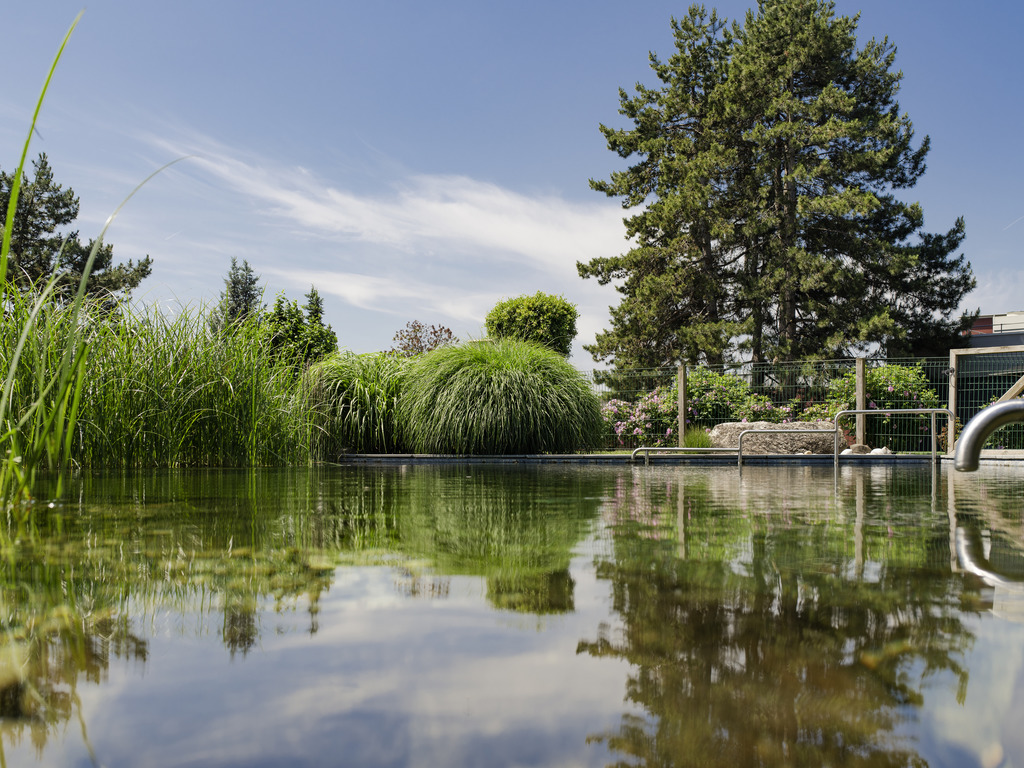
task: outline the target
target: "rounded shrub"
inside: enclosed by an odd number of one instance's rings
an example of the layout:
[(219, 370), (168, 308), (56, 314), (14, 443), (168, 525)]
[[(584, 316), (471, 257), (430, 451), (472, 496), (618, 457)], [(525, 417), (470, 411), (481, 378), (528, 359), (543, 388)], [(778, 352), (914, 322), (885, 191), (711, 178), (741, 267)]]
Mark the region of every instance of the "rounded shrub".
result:
[(585, 378), (558, 353), (536, 344), (507, 338), (472, 342), (437, 349), (409, 361), (404, 377), (400, 410), (406, 441), (414, 452), (445, 454), (507, 454), (578, 451), (595, 447), (600, 439), (602, 421), (599, 402)]
[(401, 373), (405, 365), (405, 358), (385, 353), (361, 354), (342, 352), (327, 357), (310, 367), (305, 375), (304, 390), (309, 417), (312, 427), (313, 457), (328, 460), (347, 451), (366, 453), (386, 453), (400, 450), (397, 406)]
[(488, 334), (492, 339), (508, 338), (534, 342), (554, 350), (566, 357), (570, 355), (572, 343), (577, 333), (576, 322), (578, 318), (578, 308), (563, 297), (537, 292), (534, 296), (526, 295), (500, 301), (488, 314), (485, 321)]

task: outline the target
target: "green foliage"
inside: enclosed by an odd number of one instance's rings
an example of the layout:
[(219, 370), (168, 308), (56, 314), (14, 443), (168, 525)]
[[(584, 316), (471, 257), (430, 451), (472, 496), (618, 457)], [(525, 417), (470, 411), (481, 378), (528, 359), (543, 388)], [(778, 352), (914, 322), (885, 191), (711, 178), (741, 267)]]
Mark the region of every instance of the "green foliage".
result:
[(893, 69), (896, 49), (886, 40), (856, 44), (856, 19), (836, 16), (828, 0), (777, 0), (761, 3), (734, 27), (696, 4), (673, 28), (676, 49), (669, 61), (650, 56), (658, 88), (637, 85), (635, 95), (620, 90), (620, 112), (633, 124), (624, 130), (601, 126), (609, 149), (634, 164), (591, 186), (627, 207), (626, 234), (636, 246), (622, 256), (597, 258), (578, 266), (581, 276), (616, 286), (623, 299), (612, 311), (612, 327), (587, 348), (597, 360), (612, 360), (617, 367), (653, 367), (685, 361), (719, 363), (736, 349), (746, 350), (754, 363), (844, 355), (876, 343), (887, 354), (942, 348), (970, 319), (953, 315), (975, 283), (969, 263), (954, 254), (965, 236), (962, 219), (942, 235), (924, 232), (921, 207), (898, 200), (894, 192), (912, 187), (924, 172), (929, 140), (913, 147), (913, 126), (896, 101), (902, 75)]
[(599, 404), (587, 381), (558, 353), (532, 343), (507, 338), (443, 347), (411, 359), (402, 383), (404, 391), (399, 405), (408, 444), (414, 452), (445, 454), (506, 454), (580, 451), (595, 446), (602, 424)]
[(317, 361), (337, 350), (337, 339), (331, 327), (323, 324), (323, 302), (314, 286), (306, 296), (307, 304), (301, 309), (296, 301), (287, 299), (283, 293), (279, 293), (271, 311), (262, 317), (262, 326), (272, 348), (277, 355), (296, 366), (301, 367)]
[(612, 309), (612, 328), (597, 335), (595, 344), (584, 347), (598, 360), (612, 360), (617, 368), (654, 368), (683, 362), (720, 364), (733, 336), (745, 330), (731, 283), (725, 276), (736, 270), (734, 205), (728, 179), (729, 151), (738, 141), (738, 126), (717, 112), (714, 98), (726, 79), (732, 35), (723, 18), (694, 5), (683, 19), (671, 21), (677, 51), (666, 63), (651, 54), (651, 66), (662, 85), (660, 91), (637, 84), (635, 97), (620, 89), (620, 113), (634, 122), (634, 129), (622, 130), (600, 125), (609, 149), (623, 158), (640, 157), (629, 170), (613, 172), (608, 181), (590, 179), (591, 188), (611, 197), (619, 197), (629, 213), (624, 220), (627, 237), (637, 244), (623, 256), (599, 257), (577, 265), (581, 278), (596, 278), (601, 285), (614, 284), (622, 302)]
[(401, 376), (405, 366), (405, 358), (384, 353), (358, 355), (348, 351), (328, 356), (311, 366), (305, 374), (304, 389), (308, 412), (313, 424), (313, 454), (319, 459), (336, 460), (340, 454), (351, 451), (363, 453), (388, 453), (400, 450), (398, 422), (398, 404)]
[(690, 371), (687, 377), (687, 424), (708, 428), (725, 421), (760, 421), (779, 422), (789, 420), (792, 412), (791, 406), (776, 407), (770, 398), (753, 391), (746, 379), (705, 368), (697, 368)]
[(684, 435), (683, 447), (690, 448), (709, 448), (714, 447), (708, 430), (700, 427), (687, 428)]
[(572, 342), (576, 335), (576, 323), (578, 316), (577, 307), (561, 297), (539, 292), (532, 296), (526, 295), (499, 302), (486, 316), (487, 334), (494, 339), (510, 338), (537, 343), (556, 351), (566, 357), (570, 354)]
[(409, 357), (425, 353), (441, 346), (457, 344), (459, 340), (448, 327), (433, 325), (427, 326), (416, 320), (407, 323), (405, 328), (397, 332), (392, 340), (398, 345), (390, 351), (401, 356)]
[[(883, 416), (868, 415), (865, 425), (865, 439), (871, 447), (887, 447), (895, 451), (919, 451), (930, 449), (930, 417), (926, 415), (889, 415), (888, 411), (897, 409), (934, 408), (942, 407), (938, 397), (921, 366), (889, 364), (868, 368), (865, 378), (865, 391), (868, 409), (879, 411)], [(824, 407), (827, 418), (833, 418), (837, 412), (856, 408), (856, 386), (855, 373), (851, 372), (832, 382), (829, 388), (828, 400)], [(855, 417), (851, 416), (845, 418), (851, 423)]]
[(86, 263), (92, 258), (92, 265), (86, 285), (86, 295), (91, 298), (103, 298), (113, 303), (124, 297), (152, 272), (152, 259), (147, 256), (136, 265), (130, 259), (127, 263), (113, 264), (113, 246), (96, 241), (82, 242), (76, 230), (66, 229), (73, 225), (79, 214), (79, 199), (72, 190), (54, 182), (53, 173), (46, 154), (41, 154), (33, 163), (34, 173), (30, 180), (20, 165), (13, 175), (0, 171), (0, 210), (8, 211), (16, 174), (20, 180), (7, 257), (9, 277), (18, 290), (39, 289), (52, 277), (56, 278), (51, 299), (62, 302), (73, 301), (85, 272)]
[(232, 257), (229, 271), (225, 281), (225, 289), (221, 294), (219, 303), (210, 316), (211, 329), (217, 331), (251, 317), (257, 317), (263, 312), (262, 297), (262, 290), (259, 285), (259, 279), (246, 259), (239, 265), (236, 258)]
[[(100, 245), (106, 226), (84, 261), (76, 295), (64, 309), (69, 319), (65, 325), (47, 322), (61, 275), (55, 272), (36, 286), (38, 293), (26, 298), (18, 289), (14, 280), (8, 280), (8, 267), (17, 252), (12, 252), (26, 159), (43, 101), (65, 47), (81, 16), (81, 12), (65, 35), (44, 82), (23, 147), (19, 165), (9, 182), (0, 252), (0, 332), (4, 342), (0, 349), (3, 379), (0, 394), (0, 511), (14, 510), (19, 526), (29, 513), (19, 502), (29, 499), (35, 485), (37, 472), (45, 467), (54, 470), (64, 470), (69, 460), (71, 436), (75, 427), (87, 356), (84, 325), (79, 322), (79, 312), (85, 300), (88, 279), (101, 250)], [(34, 346), (41, 336), (44, 340), (42, 347), (54, 353), (52, 367)], [(56, 491), (59, 496), (61, 485), (58, 479)]]
[(255, 319), (236, 323), (220, 334), (207, 333), (208, 319), (197, 311), (185, 310), (171, 318), (152, 309), (145, 314), (127, 313), (116, 321), (93, 322), (89, 376), (82, 393), (81, 415), (73, 446), (75, 460), (83, 466), (109, 468), (208, 466), (244, 467), (306, 463), (310, 458), (308, 423), (300, 398), (296, 398), (296, 378), (292, 366), (275, 353)]

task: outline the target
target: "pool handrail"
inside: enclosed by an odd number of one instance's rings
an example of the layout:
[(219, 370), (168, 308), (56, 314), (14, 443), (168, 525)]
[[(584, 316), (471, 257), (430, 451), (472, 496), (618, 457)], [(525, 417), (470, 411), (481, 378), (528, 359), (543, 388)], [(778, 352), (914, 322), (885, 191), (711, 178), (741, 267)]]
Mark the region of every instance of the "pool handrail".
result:
[(961, 433), (957, 441), (954, 462), (955, 469), (959, 471), (976, 471), (979, 466), (982, 447), (986, 440), (993, 431), (1008, 424), (1024, 421), (1024, 400), (1010, 400), (988, 406), (972, 417)]
[[(931, 457), (933, 465), (938, 461), (937, 444), (937, 433), (936, 416), (940, 413), (946, 414), (950, 426), (954, 423), (954, 415), (949, 408), (917, 408), (905, 409), (883, 408), (874, 408), (872, 409), (851, 409), (839, 411), (833, 418), (835, 426), (834, 463), (838, 468), (840, 454), (839, 449), (839, 419), (844, 416), (851, 415), (858, 415), (923, 414), (931, 414)], [(952, 437), (952, 427), (948, 431)]]
[(745, 430), (740, 433), (738, 438), (737, 455), (737, 460), (738, 466), (743, 466), (743, 453), (742, 448), (744, 435), (753, 434), (773, 434), (808, 433), (829, 434), (835, 432), (835, 430), (826, 430), (811, 428), (794, 428), (790, 429), (753, 429)]
[[(931, 456), (933, 464), (938, 462), (936, 416), (941, 413), (946, 415), (951, 425), (954, 421), (954, 415), (949, 408), (917, 408), (903, 409), (885, 408), (863, 409), (848, 409), (837, 412), (833, 419), (834, 428), (830, 430), (807, 428), (775, 429), (751, 429), (742, 431), (738, 438), (737, 448), (638, 447), (632, 451), (631, 460), (635, 461), (637, 454), (644, 451), (645, 465), (649, 463), (649, 452), (682, 453), (688, 452), (699, 453), (715, 453), (736, 452), (738, 466), (743, 466), (743, 436), (753, 433), (769, 434), (792, 433), (821, 433), (834, 435), (833, 460), (837, 468), (839, 463), (839, 437), (841, 433), (839, 427), (840, 418), (850, 415), (930, 414), (931, 418)], [(1021, 412), (1020, 419), (1010, 419), (1024, 421), (1024, 401), (1013, 401), (999, 405), (1017, 405)], [(1003, 422), (991, 428), (993, 430), (1007, 422)], [(956, 453), (959, 457), (959, 446)]]
[(672, 447), (642, 446), (633, 450), (631, 454), (631, 461), (635, 461), (638, 453), (643, 452), (645, 457), (645, 465), (649, 465), (649, 452), (662, 453), (700, 453), (704, 454), (729, 453), (737, 452), (737, 448)]

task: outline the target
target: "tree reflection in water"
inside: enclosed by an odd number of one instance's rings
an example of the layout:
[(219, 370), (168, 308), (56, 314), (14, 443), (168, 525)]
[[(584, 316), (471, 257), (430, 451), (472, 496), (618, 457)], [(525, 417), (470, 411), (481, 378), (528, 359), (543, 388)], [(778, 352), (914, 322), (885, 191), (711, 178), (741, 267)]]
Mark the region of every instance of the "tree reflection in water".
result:
[(0, 537), (0, 744), (17, 745), (29, 732), (40, 760), (49, 737), (77, 717), (89, 746), (77, 694), (79, 682), (105, 683), (116, 658), (143, 666), (148, 660), (147, 634), (157, 614), (170, 615), (183, 635), (217, 633), (230, 656), (243, 659), (258, 649), (265, 616), (303, 606), (308, 612), (308, 633), (317, 633), (321, 595), (331, 587), (338, 565), (388, 565), (394, 570), (396, 591), (409, 598), (446, 599), (451, 575), (474, 575), (486, 580), (489, 601), (498, 608), (541, 615), (573, 611), (572, 549), (589, 530), (608, 484), (608, 475), (568, 470), (561, 474), (527, 469), (475, 473), (463, 467), (436, 467), (408, 473), (400, 468), (360, 468), (336, 472), (304, 471), (171, 472), (134, 476), (82, 475), (69, 484), (72, 503), (34, 515), (32, 530), (7, 529)]
[(799, 469), (772, 468), (766, 472), (721, 474), (637, 472), (605, 512), (614, 533), (613, 554), (598, 564), (598, 576), (611, 581), (614, 607), (622, 627), (601, 626), (595, 639), (580, 642), (578, 652), (627, 659), (635, 669), (627, 682), (627, 699), (646, 710), (646, 718), (624, 717), (619, 730), (596, 737), (624, 756), (621, 766), (774, 766), (778, 765), (917, 766), (925, 763), (898, 728), (922, 700), (924, 678), (947, 669), (958, 682), (958, 699), (963, 702), (969, 677), (961, 662), (973, 639), (961, 620), (971, 587), (949, 568), (947, 517), (934, 512), (932, 487), (927, 475), (908, 476), (885, 473), (866, 483), (864, 473), (845, 478), (838, 500), (820, 480), (810, 486)]

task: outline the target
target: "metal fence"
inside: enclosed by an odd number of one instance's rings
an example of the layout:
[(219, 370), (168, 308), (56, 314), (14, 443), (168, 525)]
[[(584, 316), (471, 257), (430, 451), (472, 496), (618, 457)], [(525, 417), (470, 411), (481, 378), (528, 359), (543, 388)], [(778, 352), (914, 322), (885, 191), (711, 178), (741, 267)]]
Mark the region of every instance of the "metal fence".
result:
[[(964, 424), (977, 412), (1000, 398), (1024, 377), (1024, 347), (992, 347), (966, 350), (954, 350), (951, 354), (951, 367), (955, 372), (956, 391), (953, 400), (958, 419)], [(1024, 449), (1024, 424), (1014, 424), (997, 429), (986, 442), (985, 448), (1013, 449), (1017, 450)]]
[[(639, 370), (597, 370), (585, 372), (602, 402), (606, 421), (605, 449), (631, 450), (640, 446), (706, 445), (706, 432), (717, 424), (729, 421), (797, 422), (832, 419), (838, 411), (862, 407), (872, 412), (858, 428), (854, 415), (842, 423), (850, 443), (859, 435), (870, 447), (887, 447), (896, 452), (930, 451), (931, 420), (926, 416), (891, 414), (894, 409), (949, 407), (951, 374), (956, 367), (956, 414), (962, 425), (976, 412), (1006, 392), (1024, 373), (1024, 349), (1013, 353), (973, 354), (955, 366), (946, 358), (864, 360), (863, 403), (857, 403), (857, 360), (851, 359), (764, 364), (739, 363), (710, 367), (688, 366), (685, 371), (687, 436), (680, 440), (678, 391), (680, 371), (677, 367)], [(1024, 426), (1012, 426), (996, 432), (988, 447), (1024, 448)], [(946, 450), (946, 419), (940, 419), (940, 448)]]

